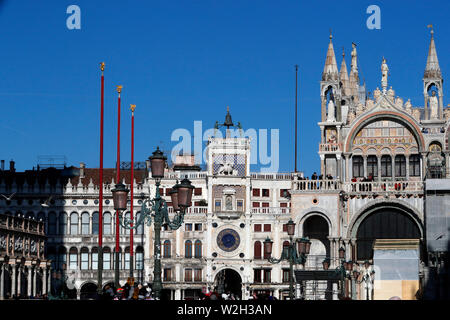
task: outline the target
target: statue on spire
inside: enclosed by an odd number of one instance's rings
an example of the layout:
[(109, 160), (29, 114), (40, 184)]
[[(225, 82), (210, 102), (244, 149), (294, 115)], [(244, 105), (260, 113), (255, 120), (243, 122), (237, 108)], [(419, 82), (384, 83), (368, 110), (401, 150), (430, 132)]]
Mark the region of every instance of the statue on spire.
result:
[(386, 59), (383, 56), (381, 68), (382, 73), (382, 77), (381, 84), (383, 93), (386, 93), (386, 91), (388, 84), (388, 72), (389, 70)]
[(351, 70), (354, 70), (352, 71), (356, 72), (358, 71), (357, 62), (357, 57), (356, 44), (352, 42), (351, 62)]
[(429, 98), (430, 114), (430, 119), (438, 119), (438, 101), (435, 89), (434, 91), (433, 89), (432, 94)]

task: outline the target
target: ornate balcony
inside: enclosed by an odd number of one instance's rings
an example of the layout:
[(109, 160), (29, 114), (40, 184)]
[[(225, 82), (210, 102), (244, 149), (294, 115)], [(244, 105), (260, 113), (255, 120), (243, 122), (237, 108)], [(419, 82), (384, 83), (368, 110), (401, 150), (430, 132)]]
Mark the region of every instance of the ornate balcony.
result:
[(341, 143), (320, 143), (319, 146), (319, 152), (341, 152), (342, 148), (342, 147)]
[(331, 179), (327, 180), (296, 180), (292, 181), (292, 191), (293, 191), (315, 192), (320, 191), (332, 191), (341, 190), (341, 184), (342, 184), (340, 180), (334, 180)]

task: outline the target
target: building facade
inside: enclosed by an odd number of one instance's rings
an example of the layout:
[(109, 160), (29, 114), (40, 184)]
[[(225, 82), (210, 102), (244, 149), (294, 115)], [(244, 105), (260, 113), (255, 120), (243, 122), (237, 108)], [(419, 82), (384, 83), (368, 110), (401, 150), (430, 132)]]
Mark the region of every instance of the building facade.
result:
[[(286, 224), (291, 219), (296, 223), (295, 238), (308, 237), (311, 241), (311, 250), (304, 266), (294, 266), (305, 270), (320, 270), (324, 260), (329, 259), (332, 269), (339, 266), (339, 248), (345, 248), (345, 260), (354, 262), (353, 267), (360, 274), (351, 275), (345, 288), (352, 299), (373, 299), (373, 281), (364, 262), (372, 262), (374, 241), (378, 239), (418, 239), (420, 244), (420, 271), (421, 285), (417, 290), (417, 296), (432, 298), (448, 296), (441, 288), (443, 283), (448, 282), (448, 213), (445, 209), (450, 203), (450, 184), (449, 159), (450, 109), (443, 104), (443, 81), (432, 32), (423, 80), (424, 106), (412, 106), (411, 101), (398, 97), (389, 85), (389, 68), (385, 57), (381, 63), (381, 86), (369, 94), (359, 78), (356, 44), (352, 46), (350, 74), (344, 56), (339, 70), (337, 64), (331, 35), (320, 85), (321, 111), (319, 152), (321, 172), (308, 180), (300, 173), (252, 173), (250, 169), (251, 157), (251, 139), (232, 132), (233, 123), (228, 111), (225, 122), (225, 138), (215, 134), (209, 138), (206, 153), (207, 162), (205, 171), (195, 164), (193, 157), (181, 156), (166, 171), (159, 190), (169, 207), (169, 215), (173, 215), (169, 193), (176, 182), (187, 177), (195, 187), (191, 206), (187, 211), (183, 226), (173, 232), (166, 227), (161, 233), (163, 296), (170, 299), (195, 299), (208, 291), (231, 292), (242, 300), (263, 292), (284, 300), (288, 296), (290, 272), (287, 260), (277, 264), (269, 263), (263, 251), (265, 238), (273, 240), (273, 257), (279, 257), (289, 244)], [(90, 169), (81, 164), (79, 168), (61, 168), (55, 178), (36, 179), (33, 183), (18, 179), (0, 180), (0, 193), (15, 195), (12, 201), (0, 200), (0, 210), (11, 215), (19, 212), (44, 219), (47, 237), (46, 254), (54, 270), (67, 269), (80, 298), (86, 298), (96, 290), (98, 262), (98, 169)], [(135, 231), (133, 249), (134, 255), (130, 256), (130, 231), (120, 227), (119, 251), (121, 284), (127, 280), (131, 260), (136, 278), (141, 282), (153, 282), (154, 226), (143, 226)], [(111, 190), (115, 186), (116, 169), (105, 169), (103, 228), (104, 239), (103, 286), (114, 280), (115, 222)], [(339, 283), (323, 280), (305, 282), (296, 286), (296, 297), (307, 299), (337, 299), (341, 288)], [(134, 216), (139, 216), (142, 200), (155, 195), (155, 184), (148, 164), (135, 170), (134, 193)], [(130, 170), (121, 170), (121, 178), (129, 188), (131, 182)], [(36, 170), (37, 177), (44, 170)]]

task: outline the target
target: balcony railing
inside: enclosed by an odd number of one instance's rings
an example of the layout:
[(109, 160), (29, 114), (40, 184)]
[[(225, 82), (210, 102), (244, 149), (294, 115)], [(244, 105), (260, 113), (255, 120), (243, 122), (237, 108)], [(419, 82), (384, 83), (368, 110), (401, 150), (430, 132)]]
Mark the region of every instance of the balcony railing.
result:
[[(197, 214), (195, 213), (199, 214), (204, 213), (205, 215), (208, 211), (208, 207), (206, 206), (196, 206), (192, 207), (188, 207), (186, 211), (186, 214), (193, 214), (191, 213)], [(174, 213), (173, 207), (171, 206), (167, 208), (169, 213)]]
[(388, 192), (393, 193), (416, 192), (423, 192), (423, 181), (372, 181), (370, 182), (353, 182), (345, 184), (344, 191), (351, 193), (381, 193)]
[(303, 191), (334, 190), (340, 190), (341, 188), (341, 182), (338, 180), (333, 180), (329, 179), (331, 180), (294, 180), (292, 183), (292, 190), (295, 191), (300, 190), (298, 191)]
[(251, 177), (252, 179), (263, 180), (292, 180), (294, 173), (251, 173)]
[(342, 150), (341, 145), (340, 143), (320, 143), (319, 146), (319, 151), (322, 152), (339, 152)]
[(272, 214), (276, 215), (285, 214), (290, 214), (291, 210), (291, 208), (285, 207), (260, 207), (258, 208), (252, 208), (251, 211), (252, 214)]

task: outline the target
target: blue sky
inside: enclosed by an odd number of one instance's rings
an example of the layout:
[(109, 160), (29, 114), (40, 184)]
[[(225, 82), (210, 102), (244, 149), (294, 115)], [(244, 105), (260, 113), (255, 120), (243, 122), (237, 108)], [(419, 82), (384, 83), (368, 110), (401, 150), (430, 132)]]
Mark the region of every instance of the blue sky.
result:
[[(325, 59), (330, 27), (339, 67), (342, 59), (341, 52), (344, 46), (349, 69), (351, 42), (357, 43), (360, 77), (365, 80), (369, 92), (379, 86), (381, 57), (387, 57), (391, 75), (389, 81), (398, 95), (406, 99), (410, 98), (414, 106), (423, 105), (422, 80), (430, 37), (427, 25), (433, 23), (439, 60), (444, 77), (449, 75), (449, 1), (435, 1), (432, 6), (423, 1), (212, 1), (102, 1), (32, 1), (1, 1), (0, 10), (1, 49), (0, 53), (1, 159), (15, 160), (18, 171), (36, 166), (38, 155), (66, 155), (68, 164), (78, 165), (82, 160), (89, 167), (99, 167), (100, 72), (98, 63), (105, 60), (105, 167), (114, 167), (116, 156), (117, 97), (115, 85), (123, 84), (121, 160), (130, 160), (130, 103), (137, 105), (135, 123), (135, 161), (145, 161), (157, 145), (168, 151), (177, 143), (169, 141), (172, 131), (178, 128), (185, 128), (193, 132), (194, 120), (203, 120), (203, 128), (212, 127), (217, 119), (223, 123), (226, 106), (230, 106), (234, 122), (240, 121), (244, 128), (267, 129), (280, 129), (280, 172), (286, 172), (294, 170), (294, 125), (295, 64), (299, 64), (299, 169), (308, 175), (321, 169), (318, 154), (320, 110), (319, 82)], [(67, 6), (77, 4), (81, 10), (81, 30), (69, 30), (66, 26)], [(381, 30), (368, 30), (366, 8), (373, 3), (381, 8)], [(444, 81), (444, 106), (448, 103)]]

